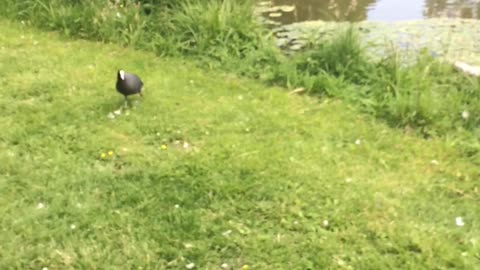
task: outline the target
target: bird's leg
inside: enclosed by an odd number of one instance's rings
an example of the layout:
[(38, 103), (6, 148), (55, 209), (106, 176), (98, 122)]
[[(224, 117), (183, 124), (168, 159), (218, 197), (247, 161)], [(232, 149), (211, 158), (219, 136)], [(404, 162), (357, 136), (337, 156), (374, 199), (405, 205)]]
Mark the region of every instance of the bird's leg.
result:
[(128, 100), (126, 95), (123, 97), (125, 98), (124, 101), (124, 108), (127, 109), (128, 107)]

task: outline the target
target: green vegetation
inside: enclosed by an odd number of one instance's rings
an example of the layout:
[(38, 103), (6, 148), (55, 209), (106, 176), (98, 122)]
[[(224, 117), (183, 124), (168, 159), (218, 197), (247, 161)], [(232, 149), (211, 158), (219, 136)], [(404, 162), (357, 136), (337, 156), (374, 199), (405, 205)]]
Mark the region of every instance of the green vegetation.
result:
[(247, 0), (236, 1), (230, 0), (178, 0), (160, 1), (152, 0), (136, 1), (132, 0), (114, 1), (95, 0), (90, 1), (50, 0), (7, 0), (5, 8), (0, 11), (3, 15), (13, 19), (23, 20), (25, 23), (46, 29), (60, 31), (64, 35), (113, 42), (152, 50), (163, 55), (191, 54), (222, 58), (228, 55), (243, 56), (247, 51), (257, 48), (261, 42), (263, 30), (255, 23), (251, 1)]
[[(224, 263), (237, 270), (248, 264), (253, 269), (475, 269), (480, 263), (478, 167), (480, 163), (480, 88), (478, 80), (457, 73), (450, 66), (422, 52), (415, 63), (406, 67), (395, 50), (378, 62), (369, 58), (352, 28), (288, 57), (277, 50), (251, 12), (252, 2), (227, 0), (133, 1), (5, 0), (0, 15), (23, 23), (0, 21), (0, 111), (0, 191), (1, 228), (0, 269), (119, 269), (183, 269), (192, 262), (197, 269), (217, 269)], [(146, 83), (144, 100), (133, 96), (130, 111), (116, 111), (124, 101), (113, 89), (118, 68), (138, 73)], [(305, 97), (270, 87), (304, 88)], [(42, 33), (32, 27), (61, 33)], [(64, 37), (79, 37), (87, 40), (73, 41)]]
[[(141, 1), (93, 1), (73, 2), (66, 0), (22, 0), (18, 1), (8, 0), (2, 14), (8, 17), (21, 20), (26, 24), (59, 31), (65, 35), (112, 42), (149, 50), (161, 55), (193, 56), (200, 65), (212, 68), (218, 68), (253, 78), (259, 78), (274, 85), (291, 88), (304, 87), (309, 93), (324, 96), (341, 97), (357, 105), (365, 112), (370, 113), (396, 127), (412, 129), (425, 136), (448, 136), (454, 133), (458, 141), (462, 141), (463, 150), (476, 160), (480, 159), (477, 137), (480, 121), (479, 81), (453, 71), (451, 66), (431, 58), (426, 52), (419, 55), (417, 63), (412, 66), (402, 65), (398, 52), (392, 50), (389, 56), (379, 62), (369, 59), (355, 32), (350, 29), (333, 37), (327, 38), (303, 52), (290, 56), (285, 56), (274, 47), (263, 28), (258, 25), (252, 11), (252, 2), (227, 0)], [(462, 118), (464, 112), (468, 113), (468, 119)]]
[[(0, 159), (1, 269), (182, 269), (192, 262), (197, 269), (217, 269), (226, 262), (233, 270), (247, 265), (253, 269), (475, 269), (480, 262), (478, 168), (446, 140), (437, 138), (427, 140), (393, 129), (340, 100), (294, 95), (216, 71), (201, 70), (182, 60), (156, 57), (149, 53), (106, 44), (61, 39), (55, 34), (41, 33), (3, 20), (0, 24), (0, 74), (2, 89), (0, 99)], [(145, 99), (132, 97), (132, 108), (112, 120), (106, 116), (123, 104), (123, 98), (113, 90), (118, 67), (138, 72), (146, 82)], [(455, 225), (455, 217), (463, 217), (464, 226)]]
[[(279, 65), (279, 71), (274, 72), (273, 81), (282, 81), (298, 87), (303, 86), (314, 93), (343, 97), (361, 104), (363, 108), (381, 118), (385, 119), (393, 125), (402, 127), (407, 126), (418, 128), (424, 135), (443, 135), (458, 128), (473, 130), (478, 126), (480, 118), (480, 87), (477, 79), (470, 78), (454, 71), (452, 66), (435, 60), (425, 53), (420, 54), (415, 64), (406, 67), (401, 61), (398, 53), (393, 52), (387, 57), (378, 63), (369, 62), (357, 44), (353, 33), (349, 31), (345, 35), (323, 44), (303, 54), (295, 56), (283, 65)], [(463, 120), (460, 114), (464, 111), (468, 111), (473, 116)]]

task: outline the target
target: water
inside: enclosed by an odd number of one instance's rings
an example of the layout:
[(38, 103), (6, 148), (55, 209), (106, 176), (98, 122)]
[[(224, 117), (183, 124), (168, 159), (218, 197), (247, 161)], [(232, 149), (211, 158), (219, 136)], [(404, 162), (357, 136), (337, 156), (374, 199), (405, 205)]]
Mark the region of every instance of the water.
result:
[(273, 20), (283, 24), (313, 20), (336, 21), (349, 21), (354, 22), (367, 20), (372, 21), (382, 21), (391, 22), (429, 18), (447, 17), (450, 18), (467, 18), (480, 19), (480, 0), (270, 0), (272, 6), (295, 6), (294, 10), (290, 12), (282, 12), (280, 17), (270, 17), (268, 13), (266, 16)]

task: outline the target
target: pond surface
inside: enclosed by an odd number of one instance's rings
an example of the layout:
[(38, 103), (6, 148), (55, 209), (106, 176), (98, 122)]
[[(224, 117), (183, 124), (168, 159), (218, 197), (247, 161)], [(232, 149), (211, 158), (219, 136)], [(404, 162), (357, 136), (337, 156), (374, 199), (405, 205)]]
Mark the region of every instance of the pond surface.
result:
[(382, 21), (391, 22), (429, 18), (455, 18), (480, 19), (480, 0), (279, 0), (261, 1), (264, 5), (277, 6), (288, 6), (294, 10), (278, 13), (273, 16), (266, 14), (272, 20), (284, 24), (314, 20), (333, 21), (346, 21), (355, 22), (367, 20), (372, 21)]

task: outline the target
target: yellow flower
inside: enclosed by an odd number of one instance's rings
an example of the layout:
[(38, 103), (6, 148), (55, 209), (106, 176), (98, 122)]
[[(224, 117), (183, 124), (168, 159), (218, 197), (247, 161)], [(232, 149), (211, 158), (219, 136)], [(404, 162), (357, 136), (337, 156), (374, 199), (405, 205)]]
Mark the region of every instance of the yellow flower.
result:
[(245, 264), (244, 266), (243, 264), (242, 270), (248, 270), (249, 269), (249, 265)]
[(105, 153), (101, 153), (101, 157), (102, 159), (106, 158), (106, 154)]
[(167, 148), (167, 147), (164, 143), (161, 147), (162, 150), (166, 150)]
[(108, 156), (113, 156), (113, 151), (108, 151)]
[(120, 4), (120, 7), (123, 8), (124, 7), (123, 4)]

